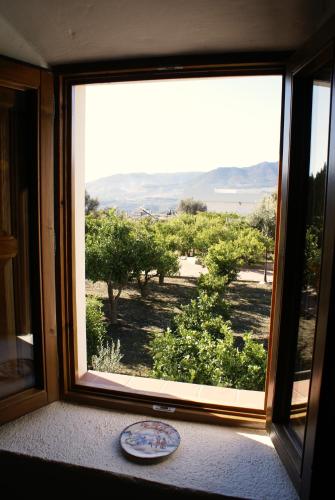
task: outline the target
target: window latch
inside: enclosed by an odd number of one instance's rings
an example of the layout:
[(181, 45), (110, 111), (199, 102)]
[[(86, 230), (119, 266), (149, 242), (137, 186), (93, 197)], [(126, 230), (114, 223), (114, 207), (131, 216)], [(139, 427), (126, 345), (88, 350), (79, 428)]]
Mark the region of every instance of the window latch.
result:
[(176, 409), (175, 407), (169, 406), (157, 405), (153, 405), (153, 410), (161, 412), (174, 413)]

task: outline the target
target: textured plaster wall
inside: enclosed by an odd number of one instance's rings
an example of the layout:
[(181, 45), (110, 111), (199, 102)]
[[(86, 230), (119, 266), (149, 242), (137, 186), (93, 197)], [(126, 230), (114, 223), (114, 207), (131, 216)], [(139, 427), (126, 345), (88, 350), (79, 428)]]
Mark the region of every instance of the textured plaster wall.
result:
[[(268, 436), (264, 431), (169, 420), (165, 420), (176, 428), (181, 436), (181, 443), (177, 451), (163, 462), (150, 465), (143, 465), (130, 462), (122, 453), (119, 446), (119, 435), (125, 427), (139, 420), (146, 420), (145, 416), (56, 402), (21, 418), (0, 428), (0, 449), (67, 463), (160, 482), (181, 487), (190, 488), (245, 498), (271, 500), (294, 500), (298, 498)], [(164, 415), (159, 419), (164, 421)]]

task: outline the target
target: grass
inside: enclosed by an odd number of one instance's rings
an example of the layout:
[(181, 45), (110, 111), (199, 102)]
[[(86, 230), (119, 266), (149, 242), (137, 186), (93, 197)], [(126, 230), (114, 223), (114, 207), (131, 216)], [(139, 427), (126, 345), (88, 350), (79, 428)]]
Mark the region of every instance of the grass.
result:
[[(155, 278), (149, 285), (149, 294), (146, 299), (142, 299), (135, 284), (130, 284), (122, 293), (119, 303), (118, 325), (108, 326), (108, 333), (114, 341), (119, 339), (121, 343), (121, 351), (123, 355), (120, 373), (138, 376), (150, 376), (152, 361), (147, 345), (153, 336), (167, 328), (174, 314), (179, 313), (181, 304), (187, 304), (196, 294), (196, 278), (176, 278), (165, 278), (165, 285), (159, 285)], [(262, 340), (266, 348), (269, 329), (269, 322), (271, 298), (271, 285), (252, 282), (239, 281), (230, 285), (227, 297), (231, 304), (231, 321), (238, 345), (242, 343), (242, 334), (247, 331), (252, 331), (254, 337)], [(103, 299), (105, 316), (107, 316), (107, 289), (104, 283), (93, 283), (87, 282), (86, 293), (97, 295)]]

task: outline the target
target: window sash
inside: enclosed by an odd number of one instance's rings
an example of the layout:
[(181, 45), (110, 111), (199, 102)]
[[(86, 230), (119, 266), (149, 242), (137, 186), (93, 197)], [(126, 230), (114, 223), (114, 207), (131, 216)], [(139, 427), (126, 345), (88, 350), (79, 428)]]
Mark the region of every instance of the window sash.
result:
[[(283, 75), (284, 68), (281, 60), (270, 59), (260, 62), (256, 60), (245, 63), (207, 65), (203, 64), (173, 67), (156, 67), (152, 65), (145, 67), (128, 66), (97, 68), (89, 65), (60, 68), (58, 79), (59, 100), (61, 112), (59, 126), (59, 136), (60, 140), (57, 202), (58, 222), (57, 232), (60, 249), (57, 262), (59, 291), (58, 295), (59, 307), (62, 316), (60, 334), (62, 339), (63, 353), (62, 371), (63, 375), (64, 397), (71, 399), (90, 400), (99, 401), (106, 405), (119, 407), (130, 402), (136, 406), (136, 410), (156, 414), (153, 410), (153, 403), (157, 402), (162, 406), (172, 404), (177, 409), (173, 417), (201, 413), (204, 420), (215, 419), (238, 418), (240, 423), (257, 421), (261, 415), (262, 426), (265, 424), (265, 407), (260, 411), (253, 408), (234, 408), (223, 405), (208, 405), (174, 399), (168, 399), (158, 395), (151, 398), (141, 394), (127, 393), (95, 387), (89, 387), (78, 384), (78, 357), (76, 351), (78, 336), (76, 321), (76, 298), (74, 258), (75, 254), (74, 227), (74, 194), (75, 190), (74, 175), (71, 169), (72, 153), (72, 87), (76, 85), (94, 83), (175, 78), (184, 78), (216, 76), (266, 75), (272, 74)], [(277, 270), (275, 268), (272, 298), (272, 311), (275, 302)], [(269, 354), (271, 350), (272, 335), (270, 331)], [(268, 366), (272, 363), (269, 355)], [(271, 326), (273, 323), (273, 315), (271, 314)], [(277, 239), (276, 254), (278, 250), (278, 237)], [(279, 199), (277, 207), (281, 207)]]
[(36, 144), (37, 194), (36, 198), (37, 210), (37, 227), (34, 234), (38, 257), (38, 263), (36, 270), (36, 279), (39, 283), (39, 289), (34, 296), (39, 315), (40, 326), (38, 334), (41, 338), (41, 353), (39, 362), (42, 375), (42, 387), (28, 389), (0, 400), (0, 423), (6, 422), (55, 400), (59, 397), (57, 372), (58, 372), (55, 289), (54, 268), (54, 215), (53, 194), (54, 190), (53, 165), (53, 130), (54, 110), (53, 77), (50, 72), (4, 58), (0, 58), (0, 86), (21, 91), (33, 91), (37, 93), (36, 128)]

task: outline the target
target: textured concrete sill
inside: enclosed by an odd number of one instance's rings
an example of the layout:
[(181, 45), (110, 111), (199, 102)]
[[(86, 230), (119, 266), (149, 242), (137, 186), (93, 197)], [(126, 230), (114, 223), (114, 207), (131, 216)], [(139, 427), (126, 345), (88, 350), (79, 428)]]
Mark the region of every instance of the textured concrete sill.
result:
[(285, 500), (297, 500), (297, 495), (266, 433), (261, 430), (247, 430), (239, 428), (169, 420), (170, 424), (177, 428), (181, 436), (181, 443), (177, 451), (165, 461), (152, 465), (142, 465), (131, 462), (122, 454), (119, 444), (119, 435), (125, 427), (139, 420), (146, 420), (145, 416), (56, 402), (12, 422), (4, 425), (0, 429), (0, 450), (36, 458), (107, 473), (116, 477), (160, 484), (163, 488), (170, 487), (248, 499)]

